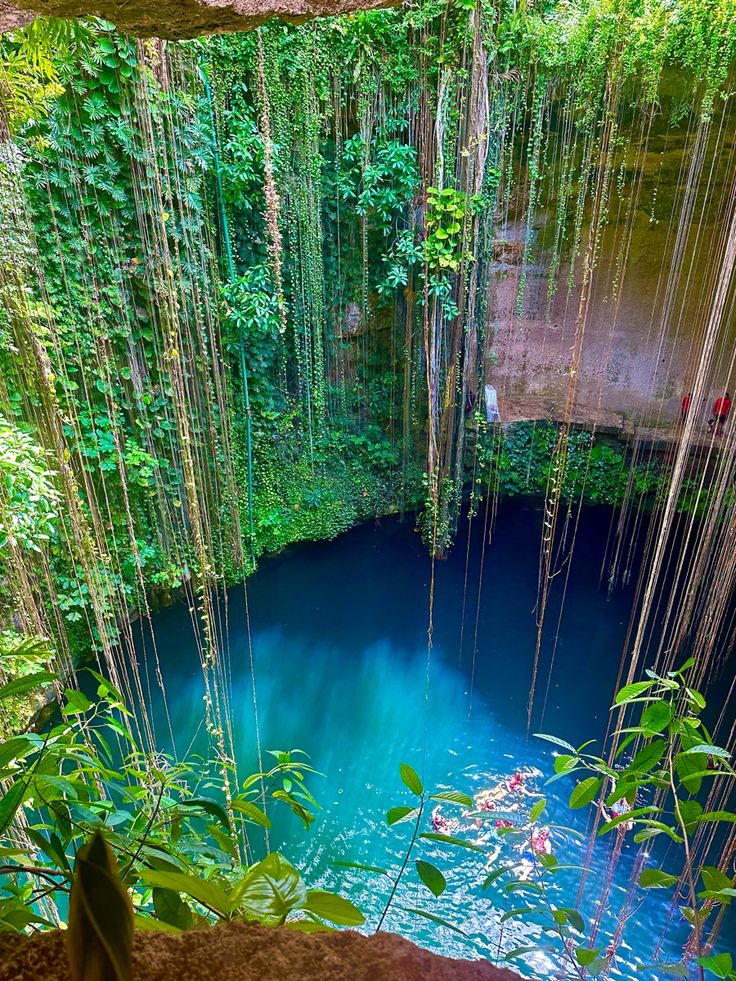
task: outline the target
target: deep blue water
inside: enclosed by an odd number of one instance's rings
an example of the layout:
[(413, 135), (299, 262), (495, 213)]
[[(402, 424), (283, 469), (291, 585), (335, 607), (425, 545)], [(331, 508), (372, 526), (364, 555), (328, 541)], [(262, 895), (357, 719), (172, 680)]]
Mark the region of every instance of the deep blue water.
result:
[[(553, 772), (554, 746), (527, 736), (526, 714), (536, 633), (535, 614), (541, 511), (539, 503), (503, 502), (485, 556), (480, 597), (482, 519), (474, 523), (465, 585), (466, 541), (462, 536), (446, 561), (437, 562), (431, 657), (427, 642), (430, 560), (410, 520), (362, 526), (331, 542), (303, 544), (267, 559), (247, 583), (262, 747), (303, 748), (324, 776), (313, 779), (312, 788), (323, 809), (308, 833), (292, 817), (276, 820), (271, 844), (299, 866), (312, 884), (340, 890), (358, 904), (374, 927), (386, 900), (390, 880), (332, 865), (337, 859), (397, 869), (411, 826), (386, 827), (385, 812), (392, 805), (412, 803), (399, 778), (399, 763), (410, 762), (431, 789), (455, 788), (474, 794), (524, 768), (537, 791)], [(611, 511), (590, 508), (582, 514), (562, 616), (559, 609), (565, 574), (558, 578), (547, 613), (532, 732), (540, 727), (575, 744), (604, 735), (633, 599), (633, 586), (608, 594), (598, 584)], [(500, 840), (500, 855), (485, 868), (483, 856), (433, 843), (416, 854), (443, 869), (449, 889), (436, 900), (419, 883), (412, 864), (396, 905), (423, 908), (460, 926), (471, 940), (396, 909), (383, 925), (449, 956), (479, 956), (536, 942), (540, 933), (533, 924), (499, 923), (501, 911), (526, 904), (504, 892), (502, 879), (485, 892), (479, 888), (489, 869), (519, 857), (509, 840)], [(611, 977), (660, 977), (660, 971), (637, 972), (637, 966), (650, 963), (657, 947), (660, 960), (678, 960), (688, 932), (681, 914), (671, 908), (668, 891), (629, 890), (638, 848), (626, 843), (615, 869), (598, 945), (607, 945), (623, 910), (627, 918)], [(192, 742), (201, 751), (203, 687), (190, 616), (183, 604), (155, 616), (156, 637), (179, 754)], [(233, 716), (238, 760), (244, 774), (257, 768), (243, 588), (233, 588), (228, 601)], [(548, 821), (586, 832), (590, 810), (570, 811), (565, 804), (573, 782), (566, 778), (546, 787)], [(608, 873), (615, 835), (596, 842), (582, 912), (590, 919)], [(553, 851), (562, 864), (583, 865), (588, 841), (553, 827)], [(579, 872), (558, 875), (554, 902), (575, 906)], [(552, 976), (552, 962), (538, 953), (516, 968), (534, 976)], [(489, 824), (464, 836), (494, 848), (499, 842)], [(664, 852), (639, 859), (649, 865), (667, 858)], [(551, 678), (549, 668), (558, 619), (559, 630)], [(539, 716), (550, 679), (543, 721)], [(167, 747), (163, 722), (158, 735)]]

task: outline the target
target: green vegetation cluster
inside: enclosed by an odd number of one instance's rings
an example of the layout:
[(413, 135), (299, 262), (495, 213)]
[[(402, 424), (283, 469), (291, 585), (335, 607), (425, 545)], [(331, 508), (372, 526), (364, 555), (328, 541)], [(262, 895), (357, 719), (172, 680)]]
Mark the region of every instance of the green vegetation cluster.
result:
[[(320, 775), (301, 750), (271, 751), (273, 765), (238, 779), (235, 763), (227, 765), (239, 791), (229, 794), (220, 766), (194, 756), (183, 761), (143, 750), (122, 694), (97, 672), (92, 672), (98, 690), (94, 703), (78, 689), (65, 689), (59, 716), (44, 735), (26, 733), (0, 739), (0, 777), (6, 789), (0, 803), (0, 833), (3, 861), (0, 885), (0, 932), (45, 929), (68, 920), (67, 947), (72, 968), (94, 956), (117, 981), (129, 980), (133, 928), (177, 932), (224, 920), (246, 920), (308, 932), (367, 925), (361, 909), (337, 893), (310, 887), (299, 870), (299, 857), (281, 855), (274, 840), (274, 814), (285, 809), (309, 829), (320, 811), (311, 786)], [(545, 785), (574, 778), (567, 805), (571, 809), (590, 808), (595, 834), (638, 844), (667, 839), (662, 868), (651, 860), (636, 872), (640, 889), (663, 889), (684, 897), (682, 911), (693, 931), (683, 962), (645, 967), (685, 978), (692, 963), (701, 977), (736, 978), (731, 954), (714, 950), (718, 927), (736, 892), (729, 857), (711, 865), (697, 850), (701, 835), (729, 828), (736, 816), (717, 802), (727, 800), (736, 776), (730, 753), (714, 743), (702, 717), (707, 702), (692, 685), (693, 662), (677, 670), (623, 686), (611, 707), (617, 724), (612, 754), (604, 758), (592, 752), (590, 741), (578, 747), (554, 735), (535, 734), (555, 747), (554, 770)], [(390, 913), (403, 910), (466, 938), (470, 951), (483, 936), (473, 915), (473, 937), (443, 915), (442, 898), (459, 861), (475, 862), (480, 890), (492, 899), (501, 921), (515, 925), (505, 942), (487, 942), (484, 953), (498, 962), (532, 965), (540, 951), (550, 957), (560, 978), (602, 977), (611, 968), (617, 947), (601, 945), (597, 924), (560, 899), (557, 884), (571, 869), (567, 856), (549, 853), (536, 844), (550, 828), (563, 829), (560, 802), (540, 796), (512, 822), (501, 822), (495, 849), (463, 833), (461, 821), (445, 832), (428, 820), (429, 808), (454, 808), (471, 829), (498, 818), (463, 791), (427, 789), (410, 764), (399, 766), (405, 801), (389, 808), (385, 820), (397, 837), (392, 868), (354, 863), (337, 851), (332, 856), (335, 873), (373, 879), (372, 891), (386, 896), (374, 928), (379, 930)], [(22, 687), (16, 682), (0, 686), (0, 713)], [(535, 941), (517, 946), (527, 924), (534, 924)], [(447, 867), (437, 866), (437, 848), (448, 851)], [(56, 680), (43, 671), (34, 680)]]

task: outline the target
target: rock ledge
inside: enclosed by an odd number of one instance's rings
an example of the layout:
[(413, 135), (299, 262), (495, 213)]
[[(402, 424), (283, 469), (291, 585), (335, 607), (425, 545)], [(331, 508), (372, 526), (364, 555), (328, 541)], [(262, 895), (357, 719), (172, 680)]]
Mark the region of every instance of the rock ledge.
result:
[[(284, 927), (269, 929), (256, 924), (231, 923), (177, 934), (136, 932), (134, 943), (133, 981), (308, 981), (520, 981), (514, 973), (496, 968), (487, 962), (455, 960), (431, 953), (394, 934), (382, 933), (368, 938), (354, 931), (320, 932), (306, 935)], [(67, 967), (63, 932), (50, 931), (29, 937), (2, 935), (0, 939), (0, 981), (72, 981)]]
[(330, 16), (391, 5), (398, 0), (24, 0), (22, 7), (17, 7), (5, 0), (0, 0), (0, 33), (23, 26), (39, 15), (62, 18), (99, 17), (114, 24), (122, 31), (135, 36), (171, 39), (185, 39), (207, 34), (251, 30), (270, 18), (278, 18), (290, 22), (298, 22), (320, 16)]

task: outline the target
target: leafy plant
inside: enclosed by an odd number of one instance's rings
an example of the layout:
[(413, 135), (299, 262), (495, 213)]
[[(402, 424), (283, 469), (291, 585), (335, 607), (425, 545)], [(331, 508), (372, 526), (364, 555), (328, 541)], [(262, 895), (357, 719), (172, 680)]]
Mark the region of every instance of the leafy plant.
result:
[[(736, 778), (730, 754), (714, 742), (701, 717), (707, 701), (689, 682), (688, 675), (694, 664), (691, 658), (676, 670), (661, 675), (647, 669), (647, 679), (626, 685), (617, 693), (613, 709), (617, 721), (613, 755), (608, 761), (585, 750), (589, 743), (577, 749), (556, 737), (537, 734), (565, 750), (555, 758), (556, 779), (582, 771), (590, 774), (577, 782), (568, 799), (571, 809), (594, 805), (604, 814), (597, 835), (630, 834), (637, 845), (664, 836), (676, 847), (667, 849), (669, 869), (645, 868), (638, 879), (642, 887), (671, 889), (685, 897), (681, 910), (693, 929), (687, 955), (695, 958), (702, 978), (705, 970), (728, 965), (724, 955), (711, 956), (705, 930), (707, 922), (736, 896), (736, 877), (727, 857), (716, 867), (697, 857), (694, 839), (699, 829), (725, 827), (736, 822), (736, 814), (728, 810), (706, 810), (697, 796), (705, 785), (727, 800)], [(720, 976), (733, 977), (729, 961), (726, 974)]]
[[(273, 752), (275, 766), (244, 779), (238, 793), (227, 799), (221, 769), (199, 759), (176, 763), (166, 756), (142, 752), (134, 736), (136, 723), (115, 687), (93, 671), (99, 686), (94, 704), (81, 691), (66, 690), (60, 717), (43, 736), (26, 732), (0, 742), (0, 777), (6, 789), (0, 804), (0, 825), (5, 863), (0, 891), (0, 929), (20, 931), (32, 925), (51, 926), (47, 911), (53, 906), (61, 916), (71, 889), (70, 918), (82, 923), (69, 940), (79, 961), (83, 945), (78, 938), (97, 928), (99, 910), (90, 908), (90, 894), (113, 879), (112, 862), (118, 865), (126, 903), (130, 893), (138, 926), (153, 920), (177, 930), (215, 919), (252, 919), (268, 924), (283, 923), (292, 913), (317, 924), (361, 925), (363, 915), (348, 901), (325, 891), (309, 889), (297, 869), (279, 853), (269, 852), (258, 861), (253, 834), (271, 829), (267, 808), (287, 806), (308, 828), (316, 803), (304, 779), (315, 772), (298, 750)], [(12, 685), (0, 689), (0, 704), (12, 694)], [(29, 681), (48, 680), (52, 675), (35, 675)]]

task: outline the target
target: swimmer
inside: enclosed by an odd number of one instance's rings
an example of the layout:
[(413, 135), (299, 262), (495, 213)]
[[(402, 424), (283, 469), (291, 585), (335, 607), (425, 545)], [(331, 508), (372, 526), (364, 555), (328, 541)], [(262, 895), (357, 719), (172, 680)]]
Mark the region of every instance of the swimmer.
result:
[(488, 812), (496, 809), (497, 804), (501, 802), (506, 795), (506, 789), (505, 784), (501, 782), (493, 788), (482, 791), (475, 795), (474, 801), (476, 810)]
[[(621, 817), (629, 813), (634, 808), (625, 797), (620, 797), (611, 807), (609, 812), (604, 803), (600, 803), (600, 809), (605, 821), (608, 822)], [(618, 830), (623, 833), (630, 831), (634, 828), (634, 820), (627, 820), (619, 822)], [(614, 784), (613, 791), (615, 793), (616, 787)]]
[(434, 833), (451, 834), (457, 830), (459, 826), (457, 819), (449, 819), (441, 813), (441, 806), (439, 805), (431, 812), (431, 822)]
[[(475, 795), (474, 800), (475, 808), (476, 812), (494, 812), (499, 804), (503, 801), (506, 795), (506, 787), (503, 781), (493, 788), (481, 791)], [(483, 820), (480, 816), (475, 819), (475, 827), (480, 828)]]
[(526, 776), (521, 772), (515, 772), (508, 781), (508, 790), (512, 793), (525, 793), (526, 791), (525, 784)]
[(531, 837), (531, 850), (534, 855), (539, 855), (543, 854), (550, 855), (552, 851), (549, 828), (541, 828), (534, 832)]

